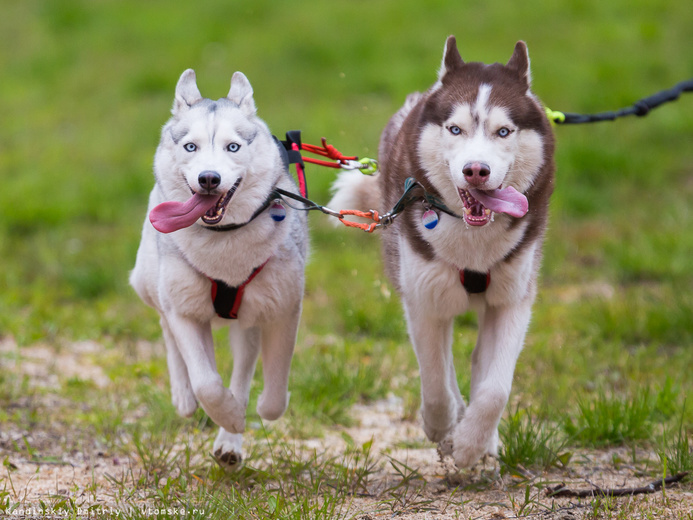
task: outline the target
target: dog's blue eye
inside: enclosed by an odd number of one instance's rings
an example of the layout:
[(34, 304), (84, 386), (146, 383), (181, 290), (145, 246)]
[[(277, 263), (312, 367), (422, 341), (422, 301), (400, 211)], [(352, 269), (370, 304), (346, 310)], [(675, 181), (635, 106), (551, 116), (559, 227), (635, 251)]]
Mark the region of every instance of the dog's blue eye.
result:
[(184, 149), (188, 152), (193, 152), (197, 150), (197, 146), (193, 143), (187, 143), (184, 145)]
[(502, 138), (508, 137), (507, 136), (511, 133), (509, 129), (505, 127), (503, 127), (498, 130), (497, 135)]
[(240, 149), (240, 145), (236, 143), (231, 143), (227, 146), (227, 150), (230, 152), (236, 152)]
[(454, 125), (453, 125), (448, 128), (450, 132), (454, 135), (459, 135), (463, 132), (462, 131), (458, 126)]

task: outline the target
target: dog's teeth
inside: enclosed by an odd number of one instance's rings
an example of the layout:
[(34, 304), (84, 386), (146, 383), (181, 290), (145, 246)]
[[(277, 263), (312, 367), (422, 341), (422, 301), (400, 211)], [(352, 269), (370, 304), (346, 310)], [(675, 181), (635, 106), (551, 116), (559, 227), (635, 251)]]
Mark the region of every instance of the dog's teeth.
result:
[(486, 216), (489, 216), (491, 214), (491, 210), (487, 208), (486, 210), (485, 208), (485, 212)]
[(471, 216), (472, 210), (469, 208), (465, 208), (464, 210), (465, 214), (469, 216), (470, 214)]

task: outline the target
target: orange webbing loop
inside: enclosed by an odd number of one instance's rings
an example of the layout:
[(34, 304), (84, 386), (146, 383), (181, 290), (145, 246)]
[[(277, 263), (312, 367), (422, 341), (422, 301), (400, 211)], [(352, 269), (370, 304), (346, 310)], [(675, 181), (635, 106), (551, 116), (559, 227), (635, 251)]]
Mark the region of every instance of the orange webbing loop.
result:
[[(339, 210), (340, 220), (345, 226), (357, 228), (367, 232), (372, 233), (376, 229), (380, 219), (378, 212), (374, 210), (370, 210), (367, 212), (356, 210)], [(343, 218), (348, 215), (369, 219), (375, 221), (369, 224), (350, 221)]]

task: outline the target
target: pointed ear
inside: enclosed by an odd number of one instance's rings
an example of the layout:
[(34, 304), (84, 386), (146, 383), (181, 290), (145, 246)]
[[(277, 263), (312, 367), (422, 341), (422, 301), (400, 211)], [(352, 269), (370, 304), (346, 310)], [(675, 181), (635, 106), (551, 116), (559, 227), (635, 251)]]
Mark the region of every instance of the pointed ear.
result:
[(175, 96), (172, 112), (175, 115), (188, 108), (202, 99), (202, 96), (196, 84), (196, 76), (193, 69), (186, 69), (179, 79), (176, 87)]
[(464, 65), (464, 63), (457, 48), (455, 37), (451, 35), (447, 38), (445, 46), (440, 71), (439, 69), (438, 79), (442, 80), (446, 73), (450, 72)]
[(524, 41), (517, 41), (514, 52), (507, 64), (506, 67), (517, 72), (518, 77), (522, 80), (526, 82), (527, 87), (529, 87), (531, 83), (530, 61), (527, 47)]
[(235, 72), (231, 80), (231, 85), (227, 98), (237, 105), (245, 115), (249, 117), (254, 116), (256, 112), (256, 108), (253, 97), (253, 89), (247, 77), (241, 72)]

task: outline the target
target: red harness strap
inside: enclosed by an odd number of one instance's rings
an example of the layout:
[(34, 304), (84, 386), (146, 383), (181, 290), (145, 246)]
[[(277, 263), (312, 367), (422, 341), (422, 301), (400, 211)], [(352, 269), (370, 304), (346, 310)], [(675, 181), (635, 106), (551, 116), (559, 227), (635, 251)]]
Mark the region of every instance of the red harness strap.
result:
[(232, 287), (222, 281), (209, 278), (212, 284), (211, 291), (211, 295), (215, 311), (219, 317), (226, 319), (237, 319), (239, 309), (241, 305), (244, 291), (246, 287), (257, 275), (269, 261), (269, 259), (258, 267), (253, 270), (250, 275), (240, 286)]

